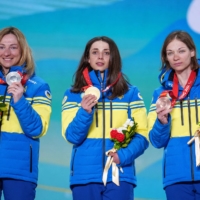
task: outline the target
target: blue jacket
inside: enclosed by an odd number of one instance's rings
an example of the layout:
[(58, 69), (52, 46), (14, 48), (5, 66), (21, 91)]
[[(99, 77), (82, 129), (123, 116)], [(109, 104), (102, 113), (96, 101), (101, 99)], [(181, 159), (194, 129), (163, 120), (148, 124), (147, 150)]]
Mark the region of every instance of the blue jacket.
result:
[[(157, 148), (164, 148), (163, 167), (163, 183), (164, 187), (178, 182), (193, 181), (200, 181), (200, 167), (196, 167), (195, 150), (194, 142), (190, 145), (187, 144), (198, 128), (198, 123), (200, 120), (200, 72), (198, 68), (196, 79), (187, 97), (180, 101), (179, 99), (176, 103), (168, 118), (168, 124), (163, 125), (157, 118), (156, 110), (156, 106), (155, 104), (158, 98), (162, 91), (167, 90), (172, 90), (173, 84), (173, 78), (174, 70), (163, 70), (159, 77), (162, 86), (154, 91), (153, 98), (148, 117), (149, 138), (153, 146)], [(179, 95), (182, 93), (183, 89), (179, 84)]]
[[(16, 103), (13, 102), (11, 95), (7, 93), (8, 84), (0, 84), (0, 95), (4, 96), (4, 100), (7, 106), (7, 110), (1, 114), (0, 131), (0, 178), (9, 178), (22, 180), (37, 183), (38, 175), (39, 144), (39, 138), (46, 134), (48, 128), (51, 110), (51, 96), (49, 86), (41, 79), (34, 75), (30, 77), (24, 86), (26, 90), (20, 100)], [(10, 71), (18, 71), (23, 72), (23, 68), (19, 66), (14, 66), (10, 68)], [(0, 70), (0, 78), (5, 80), (5, 78)]]
[[(123, 169), (124, 173), (119, 173), (120, 181), (125, 181), (136, 185), (136, 177), (134, 164), (134, 160), (143, 153), (148, 146), (147, 133), (147, 119), (145, 106), (138, 90), (136, 87), (130, 86), (128, 92), (122, 96), (111, 100), (107, 98), (110, 93), (110, 91), (102, 93), (97, 105), (89, 115), (80, 105), (83, 93), (72, 93), (70, 89), (65, 92), (62, 109), (62, 134), (64, 138), (74, 145), (73, 146), (71, 161), (70, 185), (79, 184), (83, 184), (95, 182), (102, 183), (102, 179), (103, 171), (107, 157), (105, 152), (113, 148), (113, 143), (110, 139), (110, 132), (112, 128), (118, 128), (122, 126), (128, 118), (133, 117), (138, 124), (137, 132), (128, 147), (120, 149), (118, 153), (120, 160), (120, 165)], [(106, 86), (106, 79), (102, 80), (99, 72), (96, 74), (93, 70), (89, 74), (93, 85), (101, 91), (101, 82), (104, 89)], [(107, 182), (112, 181), (111, 174), (111, 168), (109, 171)]]

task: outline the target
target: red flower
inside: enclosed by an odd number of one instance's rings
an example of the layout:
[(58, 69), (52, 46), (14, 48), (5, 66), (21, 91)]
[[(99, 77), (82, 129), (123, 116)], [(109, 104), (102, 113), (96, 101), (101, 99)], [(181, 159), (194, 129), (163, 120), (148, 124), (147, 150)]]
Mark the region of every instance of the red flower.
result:
[(125, 138), (125, 135), (120, 133), (118, 133), (115, 137), (115, 139), (119, 141), (119, 142), (123, 142)]
[(111, 138), (115, 139), (117, 134), (118, 134), (117, 130), (113, 129), (115, 130), (111, 130), (110, 134)]

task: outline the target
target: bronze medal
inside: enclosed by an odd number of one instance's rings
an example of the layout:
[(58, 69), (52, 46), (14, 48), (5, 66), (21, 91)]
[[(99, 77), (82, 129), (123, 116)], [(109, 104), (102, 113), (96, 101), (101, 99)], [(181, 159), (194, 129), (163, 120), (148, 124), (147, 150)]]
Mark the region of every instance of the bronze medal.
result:
[(167, 97), (160, 97), (156, 102), (156, 107), (158, 108), (162, 108), (169, 109), (171, 106), (171, 102), (169, 98)]

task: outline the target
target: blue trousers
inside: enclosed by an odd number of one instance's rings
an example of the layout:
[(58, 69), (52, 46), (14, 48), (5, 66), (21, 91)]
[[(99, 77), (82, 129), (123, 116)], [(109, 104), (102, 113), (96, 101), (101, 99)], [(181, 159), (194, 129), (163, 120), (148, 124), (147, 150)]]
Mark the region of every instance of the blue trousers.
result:
[(93, 183), (82, 185), (73, 185), (72, 188), (73, 200), (133, 200), (134, 196), (134, 190), (133, 192), (134, 185), (131, 184), (126, 182), (120, 182), (120, 186), (115, 185), (113, 182), (109, 182), (106, 186), (100, 183)]
[(165, 190), (167, 198), (167, 200), (200, 200), (200, 181), (195, 181), (197, 182), (182, 182), (171, 185), (166, 187)]
[(37, 184), (30, 182), (20, 180), (4, 178), (0, 178), (0, 200), (1, 198), (2, 192), (3, 190), (4, 199), (7, 200), (33, 200), (35, 199), (35, 195), (36, 191), (35, 191)]

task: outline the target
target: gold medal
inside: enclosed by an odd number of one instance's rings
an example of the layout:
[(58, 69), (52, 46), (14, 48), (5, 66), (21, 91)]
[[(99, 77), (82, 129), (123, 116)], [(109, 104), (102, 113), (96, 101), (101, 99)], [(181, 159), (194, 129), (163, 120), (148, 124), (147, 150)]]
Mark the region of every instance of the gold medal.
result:
[(22, 79), (19, 73), (17, 72), (9, 72), (6, 76), (6, 81), (8, 85), (10, 85), (15, 82), (21, 82), (21, 78)]
[(158, 108), (162, 108), (169, 109), (171, 106), (171, 102), (169, 98), (167, 97), (160, 97), (156, 102), (156, 107)]
[(90, 94), (95, 95), (97, 99), (97, 101), (100, 97), (100, 90), (97, 88), (92, 86), (88, 88), (85, 90), (85, 95)]

